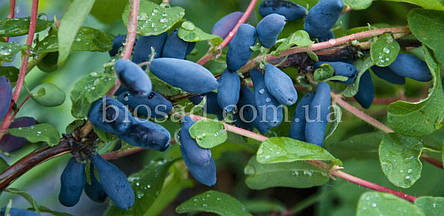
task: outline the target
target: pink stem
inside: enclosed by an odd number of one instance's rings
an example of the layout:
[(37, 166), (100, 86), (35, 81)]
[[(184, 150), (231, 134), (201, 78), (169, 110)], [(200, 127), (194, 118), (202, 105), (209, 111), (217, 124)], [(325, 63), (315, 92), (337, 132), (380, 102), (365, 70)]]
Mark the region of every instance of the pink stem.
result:
[(357, 117), (368, 123), (373, 126), (386, 133), (393, 133), (394, 131), (382, 123), (373, 118), (355, 107), (351, 105), (342, 99), (340, 95), (337, 95), (332, 92), (331, 94), (334, 101), (346, 110), (353, 114)]
[[(23, 85), (27, 69), (28, 61), (29, 61), (30, 49), (28, 49), (25, 54), (22, 58), (22, 62), (19, 74), (14, 92), (12, 96), (13, 100), (16, 104), (23, 86)], [(32, 44), (34, 37), (36, 27), (36, 23), (38, 12), (38, 5), (39, 1), (37, 0), (33, 0), (32, 3), (32, 9), (31, 14), (30, 25), (26, 43), (29, 47), (32, 47)], [(11, 107), (4, 119), (0, 130), (3, 131), (7, 129), (13, 120), (14, 119), (9, 117), (12, 113), (12, 105)], [(2, 136), (0, 136), (1, 140)]]
[[(393, 194), (411, 202), (415, 201), (416, 197), (397, 191), (393, 190), (371, 182), (364, 180), (346, 173), (338, 170), (330, 170), (330, 167), (322, 161), (306, 161), (309, 163), (321, 168), (328, 170), (330, 174), (338, 177), (355, 184), (377, 191)], [(261, 142), (265, 141), (268, 137), (240, 128), (224, 123), (224, 125), (227, 131), (247, 137), (248, 137)], [(191, 118), (196, 121), (201, 120), (207, 120), (207, 118), (200, 116), (194, 115), (190, 115)]]
[[(140, 0), (133, 0), (131, 1), (130, 10), (130, 14), (128, 20), (127, 29), (127, 33), (126, 42), (121, 55), (122, 59), (126, 59), (126, 60), (130, 59), (133, 49), (137, 34), (138, 16), (140, 4)], [(114, 95), (114, 94), (118, 89), (120, 85), (120, 80), (116, 78), (116, 82), (113, 88), (109, 91), (107, 95), (110, 96)]]
[[(10, 0), (10, 5), (8, 18), (14, 18), (15, 14), (15, 10), (16, 0)], [(5, 41), (8, 42), (9, 40), (9, 38), (7, 37), (5, 37)]]
[[(249, 5), (245, 11), (243, 15), (239, 20), (238, 22), (221, 44), (216, 47), (215, 51), (221, 50), (227, 46), (233, 38), (237, 32), (240, 25), (246, 22), (246, 21), (254, 9), (255, 6), (257, 2), (257, 0), (251, 0)], [(196, 63), (203, 65), (209, 61), (210, 61), (213, 56), (213, 52), (210, 51)]]

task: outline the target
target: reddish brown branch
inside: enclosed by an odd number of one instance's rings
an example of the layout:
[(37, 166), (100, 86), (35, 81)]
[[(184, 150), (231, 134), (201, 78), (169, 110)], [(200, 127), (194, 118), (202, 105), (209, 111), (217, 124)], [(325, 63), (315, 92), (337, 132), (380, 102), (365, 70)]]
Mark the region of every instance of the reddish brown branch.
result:
[(245, 11), (243, 15), (239, 20), (238, 22), (221, 44), (217, 46), (214, 52), (213, 53), (210, 49), (207, 54), (200, 59), (197, 63), (201, 65), (203, 65), (212, 59), (213, 55), (221, 50), (227, 46), (233, 38), (237, 32), (238, 29), (241, 24), (245, 23), (248, 18), (254, 9), (255, 6), (257, 2), (257, 0), (251, 0), (249, 5)]
[(444, 169), (443, 163), (440, 161), (436, 159), (431, 157), (428, 155), (424, 153), (421, 156), (422, 159), (427, 162), (439, 168)]

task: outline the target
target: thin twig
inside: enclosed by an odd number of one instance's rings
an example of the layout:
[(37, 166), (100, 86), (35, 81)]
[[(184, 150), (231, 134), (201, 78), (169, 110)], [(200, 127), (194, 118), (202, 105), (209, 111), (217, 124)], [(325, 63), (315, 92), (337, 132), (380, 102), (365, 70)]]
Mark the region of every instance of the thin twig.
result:
[[(10, 4), (8, 18), (14, 18), (15, 14), (15, 12), (16, 0), (10, 0)], [(5, 42), (8, 42), (9, 41), (9, 37), (5, 37)]]
[(237, 32), (238, 29), (241, 24), (245, 23), (248, 18), (254, 9), (257, 2), (257, 0), (251, 0), (248, 6), (243, 15), (239, 20), (238, 22), (228, 35), (223, 41), (220, 45), (218, 45), (214, 51), (213, 53), (210, 49), (207, 54), (197, 61), (198, 64), (203, 65), (212, 59), (213, 55), (221, 50), (227, 46), (233, 38)]

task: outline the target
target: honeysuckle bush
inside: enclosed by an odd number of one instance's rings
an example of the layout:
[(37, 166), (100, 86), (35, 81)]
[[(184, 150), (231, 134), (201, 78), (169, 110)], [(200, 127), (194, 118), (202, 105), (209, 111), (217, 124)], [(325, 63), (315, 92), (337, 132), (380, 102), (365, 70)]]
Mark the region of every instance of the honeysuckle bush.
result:
[[(444, 2), (437, 0), (365, 0), (359, 1), (345, 0), (340, 18), (330, 30), (335, 35), (320, 35), (319, 39), (313, 37), (314, 31), (304, 27), (303, 7), (309, 10), (317, 4), (317, 0), (290, 0), (300, 5), (297, 18), (287, 21), (276, 42), (268, 40), (266, 49), (258, 40), (246, 52), (253, 52), (248, 62), (237, 71), (242, 87), (254, 87), (249, 71), (278, 67), (290, 77), (297, 90), (299, 101), (308, 93), (315, 92), (319, 83), (327, 82), (332, 90), (329, 120), (322, 146), (290, 138), (291, 121), (297, 104), (282, 107), (285, 118), (280, 125), (265, 132), (256, 126), (235, 124), (241, 109), (214, 114), (207, 108), (218, 96), (216, 91), (207, 94), (201, 103), (199, 97), (175, 86), (150, 72), (150, 65), (157, 53), (154, 48), (146, 51), (148, 57), (141, 64), (148, 74), (157, 97), (164, 97), (174, 104), (165, 118), (149, 115), (153, 121), (169, 131), (171, 141), (163, 152), (131, 145), (119, 139), (127, 135), (108, 133), (87, 121), (91, 104), (107, 95), (112, 97), (119, 86), (117, 80), (128, 80), (117, 76), (114, 67), (118, 59), (130, 59), (137, 36), (155, 36), (174, 32), (183, 41), (197, 46), (186, 56), (188, 60), (202, 65), (218, 78), (225, 72), (229, 42), (238, 32), (233, 23), (222, 35), (210, 33), (213, 26), (220, 18), (235, 11), (245, 11), (232, 16), (255, 27), (262, 18), (259, 11), (260, 0), (199, 1), (91, 0), (14, 2), (0, 2), (0, 73), (1, 119), (0, 204), (3, 214), (26, 209), (30, 212), (59, 215), (169, 215), (207, 212), (222, 215), (431, 215), (442, 215), (444, 210), (444, 189), (440, 186), (443, 180), (444, 96), (441, 74), (444, 62), (444, 48), (442, 40), (444, 29)], [(58, 202), (61, 170), (73, 156), (84, 167), (88, 184), (94, 181), (111, 182), (106, 189), (110, 198), (102, 205), (84, 197), (73, 208), (62, 208)], [(111, 181), (95, 169), (90, 157), (112, 170), (117, 168), (101, 159), (110, 160), (126, 173), (133, 192), (134, 203), (112, 195)], [(182, 149), (191, 144), (206, 154), (200, 160), (215, 159), (217, 181), (213, 187), (213, 179), (201, 179), (207, 166), (198, 166), (184, 155), (193, 154)], [(401, 77), (386, 77), (378, 68), (415, 68), (414, 60), (420, 62), (430, 73), (413, 79)], [(348, 62), (356, 68), (353, 76), (339, 73), (343, 65), (327, 64), (332, 61)], [(180, 131), (185, 115), (196, 122), (186, 131)], [(127, 35), (122, 47), (113, 47), (113, 39), (118, 35)], [(32, 123), (14, 126), (21, 117), (28, 117)], [(407, 63), (395, 64), (406, 54), (411, 54)], [(188, 133), (186, 144), (181, 142), (183, 132)], [(123, 173), (111, 176), (122, 180)], [(111, 49), (118, 52), (111, 57), (108, 53)], [(189, 76), (180, 79), (196, 79)]]

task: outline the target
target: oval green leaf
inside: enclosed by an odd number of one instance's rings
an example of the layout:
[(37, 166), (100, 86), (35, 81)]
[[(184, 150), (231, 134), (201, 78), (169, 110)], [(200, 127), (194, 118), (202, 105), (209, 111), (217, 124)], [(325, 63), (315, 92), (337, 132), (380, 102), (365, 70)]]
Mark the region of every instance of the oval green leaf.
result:
[(53, 107), (58, 106), (64, 103), (66, 97), (65, 92), (55, 85), (51, 83), (45, 83), (35, 87), (32, 91), (32, 99), (39, 104), (45, 106), (49, 107)]
[[(140, 6), (138, 20), (137, 33), (144, 36), (158, 35), (168, 30), (181, 20), (185, 14), (185, 10), (180, 7), (171, 7), (166, 4), (159, 5), (152, 2), (148, 0), (140, 0)], [(124, 11), (122, 15), (123, 22), (127, 25), (129, 14), (129, 3)]]
[(380, 215), (389, 216), (425, 216), (418, 207), (409, 202), (394, 195), (385, 193), (377, 192), (365, 192), (361, 197), (358, 204), (357, 216), (382, 216)]
[(308, 160), (314, 160), (331, 161), (336, 164), (340, 165), (341, 161), (332, 156), (328, 151), (321, 147), (316, 145), (304, 142), (286, 137), (273, 137), (264, 141), (260, 146), (257, 153), (257, 161), (260, 163), (267, 164), (287, 162), (301, 161)]
[(216, 35), (209, 34), (205, 32), (196, 26), (191, 22), (189, 21), (185, 21), (181, 26), (179, 29), (178, 34), (179, 38), (183, 39), (184, 41), (191, 42), (205, 41), (209, 41), (215, 46), (219, 45), (222, 41), (222, 40), (223, 39)]
[(375, 42), (372, 43), (370, 51), (371, 57), (372, 60), (374, 64), (380, 67), (386, 67), (390, 65), (395, 61), (400, 50), (400, 46), (390, 33), (386, 33), (378, 37)]
[(193, 197), (181, 204), (176, 208), (176, 212), (180, 214), (196, 212), (208, 212), (217, 214), (223, 216), (240, 216), (238, 215), (247, 216), (252, 215), (248, 212), (243, 204), (234, 198), (227, 194), (216, 191), (211, 190), (204, 193), (197, 195)]
[(371, 6), (373, 0), (344, 0), (344, 4), (345, 4), (349, 6), (353, 9), (356, 10), (361, 10), (366, 9)]
[(244, 169), (244, 172), (247, 178), (246, 178), (245, 182), (248, 187), (255, 190), (260, 190), (268, 188), (277, 187), (304, 188), (308, 188), (322, 185), (328, 182), (329, 179), (327, 171), (323, 169), (302, 161), (298, 161), (287, 163), (263, 164), (257, 162), (256, 157), (252, 157)]
[(203, 120), (195, 122), (190, 128), (189, 131), (192, 138), (195, 139), (199, 146), (203, 148), (212, 148), (221, 144), (226, 141), (228, 136), (224, 126), (221, 122), (214, 120)]
[[(28, 17), (26, 18), (8, 18), (0, 19), (0, 37), (13, 37), (17, 36), (26, 35), (28, 32), (30, 24), (30, 18)], [(40, 19), (37, 19), (35, 32), (37, 33), (46, 29), (54, 22), (51, 21), (44, 20)]]
[(415, 205), (419, 208), (424, 212), (426, 216), (440, 216), (443, 214), (444, 210), (444, 198), (442, 197), (418, 197), (415, 201)]
[(57, 145), (60, 139), (60, 137), (59, 133), (55, 127), (49, 124), (45, 123), (28, 127), (24, 127), (14, 128), (8, 130), (8, 133), (14, 136), (26, 138), (29, 142), (33, 143), (40, 142), (44, 142), (48, 143), (49, 146), (53, 146)]
[(389, 180), (391, 182), (398, 187), (407, 188), (411, 187), (421, 176), (422, 164), (419, 158), (422, 152), (423, 143), (420, 139), (393, 134), (386, 134), (383, 138), (379, 147), (379, 153), (380, 163), (383, 171)]

